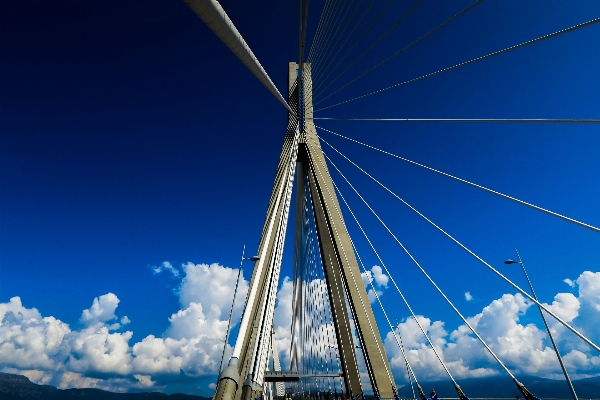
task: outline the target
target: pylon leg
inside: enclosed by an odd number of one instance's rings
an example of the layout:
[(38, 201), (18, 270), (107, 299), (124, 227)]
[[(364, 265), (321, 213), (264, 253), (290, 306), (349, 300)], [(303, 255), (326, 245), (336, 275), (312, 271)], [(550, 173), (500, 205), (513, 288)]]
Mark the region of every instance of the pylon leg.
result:
[(220, 380), (217, 385), (216, 391), (213, 397), (213, 400), (223, 400), (232, 399), (235, 395), (237, 388), (237, 383), (229, 378), (224, 380)]

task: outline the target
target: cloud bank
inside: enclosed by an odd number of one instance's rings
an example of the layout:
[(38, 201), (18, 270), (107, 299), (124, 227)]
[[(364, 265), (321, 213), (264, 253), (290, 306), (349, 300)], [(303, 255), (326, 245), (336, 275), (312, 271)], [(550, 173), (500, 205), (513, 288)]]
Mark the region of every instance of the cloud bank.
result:
[[(130, 322), (127, 316), (117, 317), (117, 308), (120, 301), (116, 294), (110, 293), (94, 298), (90, 308), (83, 310), (79, 321), (80, 329), (73, 329), (67, 324), (53, 317), (43, 317), (36, 308), (26, 308), (19, 297), (12, 297), (8, 303), (0, 303), (0, 369), (5, 372), (22, 373), (35, 382), (55, 385), (61, 388), (76, 387), (91, 387), (117, 391), (136, 389), (161, 389), (165, 386), (157, 385), (155, 377), (178, 376), (182, 374), (193, 377), (218, 373), (234, 287), (237, 279), (237, 270), (214, 264), (210, 265), (189, 263), (182, 265), (182, 273), (166, 261), (159, 267), (154, 268), (154, 273), (166, 272), (176, 277), (181, 273), (183, 277), (177, 291), (182, 308), (169, 318), (170, 325), (160, 338), (150, 334), (138, 343), (130, 343), (133, 332), (123, 329)], [(247, 281), (242, 279), (238, 290), (234, 312), (234, 321), (239, 320), (248, 287)]]
[[(538, 308), (520, 294), (504, 294), (501, 298), (494, 300), (479, 313), (467, 319), (513, 374), (528, 374), (564, 380), (556, 355), (542, 324), (524, 323), (526, 314), (540, 321)], [(450, 371), (456, 378), (480, 377), (504, 373), (488, 352), (464, 324), (449, 333), (443, 321), (434, 321), (418, 315), (419, 321), (427, 332)], [(600, 274), (586, 271), (568, 285), (578, 288), (578, 296), (568, 293), (558, 293), (551, 304), (545, 304), (556, 314), (596, 343), (600, 343), (600, 324), (594, 323), (600, 315)], [(587, 345), (546, 313), (546, 318), (571, 376), (576, 379), (600, 375), (600, 356)], [(415, 371), (418, 379), (445, 379), (447, 375), (423, 336), (414, 320), (410, 318), (401, 323), (397, 330), (402, 339), (409, 362)], [(396, 341), (390, 331), (384, 341), (393, 369), (399, 378), (406, 382), (406, 364)]]
[[(18, 296), (0, 304), (0, 371), (24, 374), (36, 383), (56, 385), (61, 388), (78, 387), (92, 387), (115, 391), (148, 390), (164, 390), (172, 380), (217, 375), (238, 270), (215, 264), (183, 264), (180, 270), (166, 262), (152, 270), (181, 279), (175, 293), (179, 296), (180, 309), (169, 317), (169, 327), (160, 335), (150, 335), (135, 343), (131, 343), (133, 333), (126, 329), (130, 318), (118, 315), (119, 299), (116, 294), (108, 293), (94, 298), (89, 308), (82, 311), (79, 321), (74, 327), (51, 316), (42, 316), (36, 308), (27, 308)], [(562, 373), (543, 327), (526, 321), (539, 320), (538, 308), (519, 294), (505, 294), (468, 319), (513, 373), (560, 378)], [(417, 317), (456, 378), (491, 376), (502, 371), (464, 324), (450, 331), (443, 321), (433, 321), (423, 316)], [(562, 318), (571, 323), (596, 343), (600, 342), (600, 324), (594, 323), (600, 315), (600, 274), (587, 271), (567, 283), (577, 289), (577, 294), (558, 293), (549, 307)], [(445, 372), (412, 318), (406, 318), (397, 328), (411, 364), (419, 379), (445, 379)], [(600, 357), (549, 316), (548, 321), (561, 350), (566, 365), (573, 377), (578, 378), (600, 375)], [(287, 276), (281, 283), (275, 315), (275, 345), (284, 369), (288, 368), (290, 361), (292, 302), (293, 283)], [(387, 353), (399, 384), (406, 380), (406, 364), (392, 333), (381, 327)], [(387, 288), (388, 278), (377, 265), (363, 275), (363, 281), (372, 280), (380, 296)], [(239, 321), (248, 288), (248, 281), (241, 279), (232, 321)]]

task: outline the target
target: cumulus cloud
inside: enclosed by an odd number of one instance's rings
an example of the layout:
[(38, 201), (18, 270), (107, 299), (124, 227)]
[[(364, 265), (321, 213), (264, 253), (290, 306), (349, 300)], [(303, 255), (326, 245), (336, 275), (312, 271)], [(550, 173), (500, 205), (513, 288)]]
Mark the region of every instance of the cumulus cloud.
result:
[(464, 296), (465, 296), (466, 301), (470, 301), (474, 298), (473, 297), (470, 292), (465, 292)]
[(133, 332), (129, 331), (123, 333), (115, 332), (110, 332), (109, 327), (105, 326), (94, 326), (78, 331), (74, 331), (66, 338), (65, 343), (69, 351), (69, 354), (65, 366), (71, 371), (83, 373), (90, 371), (121, 375), (125, 375), (131, 373), (131, 354), (128, 341), (132, 338)]
[(385, 274), (380, 266), (374, 265), (371, 269), (366, 271), (361, 274), (365, 287), (369, 287), (371, 282), (377, 287), (381, 287), (386, 288), (389, 280), (389, 277)]
[(278, 354), (282, 368), (285, 368), (290, 365), (291, 327), (292, 315), (293, 311), (292, 307), (293, 301), (293, 282), (289, 277), (285, 277), (279, 290), (277, 297), (277, 303), (275, 308), (273, 324), (275, 328), (275, 339), (273, 347)]
[[(484, 307), (481, 312), (466, 319), (514, 374), (532, 374), (561, 379), (560, 367), (543, 325), (523, 322), (528, 312), (539, 321), (539, 312), (536, 306), (519, 294), (506, 294)], [(465, 324), (459, 326), (451, 332), (446, 332), (443, 321), (433, 321), (418, 315), (419, 321), (432, 340), (436, 349), (453, 374), (460, 378), (492, 375), (500, 372), (499, 366)], [(568, 293), (558, 293), (551, 304), (545, 304), (561, 318), (570, 323), (597, 343), (600, 335), (600, 328), (594, 322), (600, 315), (600, 274), (586, 271), (574, 283), (579, 289), (578, 296)], [(415, 321), (411, 318), (401, 323), (396, 331), (403, 342), (408, 359), (419, 378), (440, 379), (445, 378), (445, 373)], [(547, 319), (561, 350), (565, 364), (576, 379), (600, 374), (600, 357), (591, 352), (589, 346), (577, 339), (551, 317), (547, 315)], [(406, 380), (406, 365), (395, 338), (390, 331), (384, 341), (395, 373)]]
[(151, 267), (153, 271), (154, 274), (158, 274), (164, 271), (168, 271), (173, 277), (179, 277), (180, 275), (180, 271), (171, 265), (171, 263), (167, 261), (165, 261), (160, 265), (155, 267)]
[(568, 278), (564, 279), (563, 282), (564, 282), (571, 287), (573, 287), (573, 289), (576, 285), (576, 283), (570, 279)]
[[(566, 293), (561, 293), (555, 296), (553, 303), (547, 306), (560, 317), (570, 323), (591, 340), (596, 343), (600, 343), (600, 324), (596, 323), (600, 314), (600, 272), (595, 272), (585, 271), (574, 281), (575, 287), (579, 290), (577, 296)], [(573, 341), (574, 335), (552, 318), (547, 318), (555, 339), (569, 350), (578, 350), (586, 354), (589, 350), (589, 346), (578, 339)], [(593, 364), (587, 363), (586, 372)]]
[(37, 309), (33, 308), (29, 309), (23, 306), (19, 297), (12, 297), (8, 303), (0, 304), (0, 364), (24, 370), (53, 370), (57, 365), (56, 358), (63, 354), (63, 340), (70, 331), (68, 325), (52, 317), (43, 318)]
[(376, 265), (372, 267), (371, 271), (374, 279), (377, 284), (377, 286), (387, 288), (388, 280), (389, 282), (389, 277), (383, 273), (382, 269), (380, 266)]
[(572, 322), (579, 314), (579, 310), (581, 305), (580, 300), (576, 298), (573, 294), (569, 293), (560, 293), (555, 296), (554, 300), (551, 305), (545, 304), (548, 308), (560, 318), (567, 322)]
[[(185, 276), (182, 281), (178, 292), (182, 309), (188, 308), (192, 302), (203, 305), (204, 313), (211, 318), (217, 318), (228, 319), (229, 315), (221, 315), (222, 312), (228, 313), (232, 303), (233, 293), (236, 283), (238, 275), (238, 269), (228, 268), (215, 263), (210, 265), (206, 264), (199, 264), (187, 263), (182, 266)], [(236, 297), (236, 306), (234, 310), (234, 320), (240, 319), (242, 310), (248, 289), (248, 283), (245, 279), (241, 279), (239, 285)]]
[[(118, 317), (117, 311), (120, 300), (114, 293), (108, 293), (94, 298), (90, 307), (82, 311), (78, 329), (73, 329), (67, 324), (53, 317), (43, 317), (37, 309), (24, 307), (19, 297), (13, 297), (8, 303), (0, 303), (0, 369), (7, 372), (27, 374), (34, 382), (55, 385), (62, 388), (73, 387), (89, 387), (113, 390), (126, 390), (130, 388), (160, 388), (153, 377), (171, 374), (177, 377), (183, 372), (186, 376), (217, 374), (238, 270), (216, 265), (186, 263), (182, 267), (184, 275), (176, 292), (179, 296), (181, 309), (169, 317), (170, 325), (161, 337), (150, 335), (136, 343), (130, 343), (134, 332), (121, 330), (131, 320), (126, 316)], [(248, 282), (242, 278), (238, 289), (235, 311), (237, 317), (234, 321), (239, 319), (248, 287)], [(154, 269), (155, 274), (167, 270), (176, 277), (178, 270), (166, 262)]]
[[(223, 348), (234, 289), (238, 275), (238, 270), (225, 267), (218, 264), (199, 264), (187, 263), (182, 266), (184, 276), (177, 291), (182, 308), (169, 318), (170, 325), (163, 337), (148, 336), (141, 341), (133, 345), (132, 350), (134, 357), (132, 364), (135, 370), (148, 375), (165, 373), (175, 374), (182, 371), (186, 374), (194, 376), (217, 373)], [(249, 284), (242, 276), (236, 296), (233, 321), (239, 321)]]
[(139, 381), (142, 386), (146, 387), (150, 387), (154, 386), (155, 382), (153, 381), (152, 380), (150, 376), (138, 374), (135, 374), (134, 377)]
[(132, 347), (135, 358), (132, 363), (135, 370), (148, 375), (161, 374), (177, 374), (183, 371), (184, 374), (195, 376), (217, 373), (224, 339), (202, 336), (191, 338), (174, 339), (169, 337), (159, 338), (150, 335)]
[[(38, 383), (55, 385), (59, 387), (91, 387), (111, 390), (148, 389), (159, 390), (167, 377), (214, 375), (218, 370), (238, 270), (216, 265), (187, 263), (181, 266), (182, 278), (175, 292), (179, 297), (181, 307), (169, 317), (169, 326), (162, 335), (150, 335), (132, 344), (133, 333), (123, 328), (130, 322), (128, 316), (118, 316), (119, 297), (111, 292), (93, 299), (89, 308), (83, 310), (78, 323), (73, 327), (51, 316), (45, 317), (35, 308), (24, 306), (19, 296), (0, 304), (0, 369), (6, 372), (21, 373)], [(519, 294), (506, 294), (486, 305), (479, 313), (468, 318), (469, 322), (514, 373), (560, 377), (560, 368), (543, 327), (530, 322), (539, 319), (537, 307)], [(499, 373), (499, 368), (465, 324), (449, 329), (444, 322), (416, 316), (450, 370), (457, 378), (486, 376)], [(594, 323), (600, 315), (600, 273), (587, 272), (581, 274), (573, 283), (578, 293), (558, 293), (547, 307), (598, 343), (600, 339), (600, 325)], [(444, 379), (446, 374), (413, 318), (402, 320), (396, 329), (397, 338), (401, 339), (410, 363), (420, 379)], [(549, 316), (548, 321), (562, 352), (565, 362), (574, 378), (600, 375), (600, 358)], [(281, 283), (275, 311), (275, 347), (284, 369), (289, 366), (290, 357), (293, 281), (286, 277)], [(382, 329), (385, 347), (393, 369), (399, 380), (405, 379), (406, 366), (394, 335)], [(378, 290), (386, 289), (388, 278), (377, 265), (362, 276), (366, 284), (370, 279)], [(316, 280), (309, 283), (314, 307), (323, 307), (324, 280)], [(249, 284), (242, 278), (236, 300), (234, 322), (239, 320)], [(332, 330), (325, 321), (322, 328)]]
[(600, 312), (600, 272), (594, 273), (589, 271), (585, 271), (579, 277), (576, 282), (579, 287), (579, 298), (583, 305), (589, 307), (595, 311)]
[(381, 267), (376, 265), (371, 268), (371, 270), (367, 270), (361, 274), (362, 279), (366, 289), (370, 303), (374, 303), (376, 300), (376, 296), (383, 296), (383, 290), (381, 289), (386, 289), (388, 284), (389, 278), (383, 271)]
[(114, 293), (108, 293), (94, 299), (91, 307), (83, 311), (80, 320), (85, 326), (92, 326), (116, 319), (115, 311), (120, 301)]

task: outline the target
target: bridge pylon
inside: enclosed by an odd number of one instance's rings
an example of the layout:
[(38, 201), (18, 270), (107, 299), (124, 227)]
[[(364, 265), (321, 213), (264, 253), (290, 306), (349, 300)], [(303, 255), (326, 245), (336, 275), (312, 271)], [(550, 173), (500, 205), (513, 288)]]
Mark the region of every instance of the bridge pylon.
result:
[[(314, 221), (319, 252), (337, 349), (346, 396), (364, 395), (359, 366), (362, 357), (374, 394), (381, 399), (395, 399), (397, 391), (394, 379), (361, 275), (353, 248), (313, 122), (311, 64), (303, 63), (303, 74), (298, 73), (298, 64), (293, 62), (288, 65), (288, 103), (295, 113), (289, 113), (288, 125), (263, 228), (258, 253), (260, 258), (255, 264), (237, 339), (229, 364), (220, 374), (213, 400), (248, 400), (262, 395), (272, 342), (273, 317), (294, 181), (297, 185), (295, 238), (297, 247), (306, 237), (301, 234), (303, 221), (299, 216), (306, 211), (306, 202), (310, 202), (311, 217)], [(299, 366), (303, 359), (302, 355), (295, 357), (294, 366), (297, 377), (301, 376)], [(300, 268), (297, 256), (295, 269)]]

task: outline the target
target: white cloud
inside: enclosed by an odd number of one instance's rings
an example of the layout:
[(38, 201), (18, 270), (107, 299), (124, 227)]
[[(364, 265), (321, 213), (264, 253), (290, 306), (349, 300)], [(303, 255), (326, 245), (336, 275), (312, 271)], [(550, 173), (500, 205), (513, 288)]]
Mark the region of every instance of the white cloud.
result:
[[(524, 315), (532, 304), (519, 294), (514, 295), (506, 294), (499, 299), (495, 300), (478, 314), (468, 319), (470, 323), (478, 332), (504, 363), (522, 373), (534, 373), (547, 372), (555, 369), (553, 363), (555, 356), (553, 350), (543, 344), (545, 333), (533, 324), (524, 325), (519, 323), (520, 318)], [(474, 340), (468, 328), (464, 324), (449, 335), (458, 345), (449, 353), (454, 353), (456, 357), (463, 355), (464, 359), (471, 364), (489, 357), (482, 345)], [(489, 365), (494, 365), (493, 360)]]
[[(148, 390), (147, 382), (142, 382), (136, 379), (136, 381), (128, 377), (126, 378), (113, 377), (105, 379), (88, 377), (80, 373), (66, 371), (55, 374), (54, 384), (61, 389), (74, 388), (72, 387), (85, 388), (93, 388), (111, 391), (114, 392), (125, 392), (129, 389), (137, 389)], [(153, 386), (153, 391), (162, 387)]]
[(372, 269), (361, 273), (361, 277), (365, 286), (370, 303), (375, 303), (377, 296), (382, 296), (384, 292), (380, 289), (386, 289), (389, 281), (389, 277), (385, 274), (380, 266), (376, 265), (371, 268)]
[[(586, 271), (580, 275), (576, 281), (578, 288), (578, 298), (580, 305), (577, 317), (573, 320), (573, 324), (590, 339), (597, 344), (600, 343), (600, 324), (597, 322), (600, 316), (600, 272), (592, 273), (594, 272)], [(581, 341), (577, 341), (582, 347), (578, 348), (583, 351), (588, 351), (589, 347)]]
[(131, 373), (131, 363), (132, 357), (129, 345), (133, 332), (129, 331), (122, 333), (116, 332), (110, 333), (110, 326), (104, 326), (94, 325), (81, 330), (71, 332), (65, 339), (65, 344), (69, 350), (69, 354), (65, 365), (68, 370), (81, 373), (85, 373), (90, 371), (121, 375), (125, 375)]
[[(162, 339), (151, 335), (132, 346), (133, 357), (133, 369), (145, 374), (178, 373), (182, 370), (189, 375), (199, 375), (217, 373), (222, 353), (234, 290), (238, 275), (238, 270), (225, 267), (218, 264), (199, 264), (187, 263), (182, 266), (185, 275), (177, 292), (180, 298), (181, 309), (169, 318), (170, 325)], [(241, 277), (235, 303), (233, 321), (239, 321), (248, 288), (248, 282)]]
[(30, 309), (24, 308), (22, 305), (20, 297), (17, 296), (10, 299), (8, 303), (0, 303), (0, 322), (9, 311), (15, 314), (20, 314), (22, 319), (26, 320), (35, 319), (41, 319), (41, 316), (38, 310), (34, 308)]
[[(210, 265), (189, 263), (182, 266), (185, 275), (177, 291), (182, 307), (169, 318), (170, 325), (162, 337), (148, 336), (137, 343), (130, 344), (133, 333), (129, 331), (121, 332), (121, 328), (131, 322), (127, 316), (117, 317), (117, 310), (120, 300), (115, 294), (110, 293), (94, 298), (90, 307), (82, 311), (80, 319), (81, 329), (71, 330), (69, 325), (52, 317), (42, 317), (37, 309), (23, 307), (20, 297), (14, 297), (7, 303), (0, 303), (0, 369), (17, 373), (25, 373), (38, 383), (51, 383), (61, 388), (74, 387), (91, 387), (114, 390), (118, 389), (154, 387), (153, 374), (173, 374), (177, 376), (183, 371), (187, 375), (195, 376), (217, 373), (224, 341), (238, 270), (215, 264)], [(239, 320), (249, 283), (242, 278), (237, 293), (234, 321)], [(154, 269), (169, 271), (174, 275), (177, 270), (167, 262)], [(106, 378), (91, 377), (100, 374)]]
[(182, 341), (169, 338), (164, 339), (154, 337), (153, 335), (149, 335), (140, 342), (136, 343), (133, 347), (133, 353), (136, 357), (133, 361), (133, 365), (136, 371), (147, 374), (166, 373), (177, 373), (182, 368), (182, 357), (177, 354), (177, 349), (183, 344)]
[(291, 328), (293, 293), (293, 281), (288, 277), (284, 277), (282, 284), (277, 296), (277, 303), (274, 315), (274, 325), (279, 328), (287, 329), (288, 333)]
[(171, 324), (167, 331), (167, 336), (176, 339), (192, 338), (201, 336), (210, 337), (225, 337), (228, 320), (222, 320), (212, 317), (208, 317), (204, 314), (202, 304), (192, 302), (186, 309), (180, 310), (169, 318)]
[[(560, 379), (562, 372), (539, 316), (537, 307), (519, 294), (507, 294), (485, 306), (481, 312), (467, 319), (511, 371), (520, 374), (532, 374)], [(433, 322), (419, 315), (419, 320), (431, 338), (452, 373), (460, 378), (490, 375), (500, 372), (497, 364), (466, 325), (461, 325), (450, 333), (445, 332), (442, 321)], [(581, 274), (575, 282), (579, 289), (578, 296), (568, 293), (558, 293), (548, 307), (560, 317), (586, 334), (597, 343), (600, 335), (600, 326), (594, 322), (600, 317), (600, 274), (587, 271)], [(574, 378), (600, 375), (600, 357), (584, 343), (546, 314), (554, 336), (558, 342), (565, 362)], [(445, 373), (432, 350), (425, 343), (425, 339), (413, 319), (408, 319), (398, 327), (410, 362), (419, 378), (445, 379)], [(397, 344), (390, 331), (384, 340), (394, 371), (400, 378), (406, 375), (406, 366)], [(538, 325), (522, 322), (527, 312), (533, 312), (532, 316)]]
[(575, 287), (576, 285), (576, 283), (570, 279), (568, 278), (564, 279), (563, 282), (564, 282), (571, 287)]
[(567, 322), (571, 322), (578, 316), (580, 307), (580, 302), (573, 294), (569, 293), (560, 293), (555, 296), (554, 300), (551, 305), (543, 304), (559, 317)]
[(154, 386), (155, 382), (153, 381), (152, 380), (150, 376), (138, 374), (135, 374), (134, 377), (139, 381), (142, 386), (146, 387), (150, 387)]
[(582, 304), (591, 307), (594, 311), (600, 312), (600, 272), (594, 273), (589, 271), (585, 271), (580, 276), (576, 281), (576, 282), (579, 287), (579, 296)]
[(465, 292), (464, 296), (465, 296), (466, 301), (470, 301), (474, 298), (473, 297), (470, 292)]
[(132, 363), (135, 370), (141, 373), (149, 375), (158, 374), (176, 374), (183, 370), (185, 374), (196, 376), (216, 373), (220, 359), (224, 338), (217, 339), (204, 336), (190, 338), (174, 339), (169, 337), (159, 338), (150, 335), (133, 346), (133, 353), (135, 357)]
[[(170, 316), (168, 329), (160, 336), (149, 335), (136, 343), (131, 343), (132, 332), (121, 329), (130, 322), (128, 317), (117, 315), (119, 298), (111, 292), (94, 298), (90, 307), (82, 311), (79, 328), (73, 329), (67, 324), (53, 317), (43, 317), (37, 309), (24, 307), (19, 297), (12, 297), (8, 303), (0, 303), (0, 367), (4, 372), (22, 373), (39, 383), (56, 385), (60, 387), (92, 387), (114, 390), (161, 388), (156, 384), (167, 376), (197, 376), (217, 373), (238, 270), (215, 264), (188, 264), (182, 266), (184, 276), (176, 292), (182, 308)], [(504, 294), (468, 320), (514, 373), (559, 377), (560, 370), (542, 325), (522, 322), (528, 312), (537, 324), (539, 317), (537, 308), (519, 294)], [(460, 378), (492, 375), (499, 372), (498, 366), (464, 324), (451, 331), (445, 327), (445, 322), (417, 316), (453, 374)], [(600, 315), (600, 273), (584, 272), (574, 282), (578, 294), (558, 293), (547, 307), (598, 343), (600, 339), (600, 325), (595, 323)], [(445, 373), (413, 318), (402, 321), (398, 328), (410, 362), (420, 379), (445, 378)], [(561, 349), (566, 364), (574, 378), (600, 374), (600, 358), (550, 317), (548, 321)], [(284, 369), (289, 366), (290, 354), (293, 282), (286, 277), (282, 282), (275, 311), (275, 344)], [(389, 331), (384, 341), (393, 369), (401, 380), (407, 368), (393, 336)], [(377, 289), (382, 291), (388, 283), (388, 278), (377, 265), (362, 275), (364, 280), (372, 279)], [(309, 282), (313, 306), (323, 307), (323, 279)], [(249, 283), (242, 278), (236, 300), (234, 323), (239, 320)]]
[[(236, 284), (238, 273), (238, 269), (228, 268), (215, 263), (210, 265), (206, 264), (199, 264), (187, 263), (182, 266), (185, 274), (178, 291), (181, 305), (183, 309), (189, 307), (192, 302), (202, 305), (205, 314), (210, 318), (220, 318), (224, 320), (228, 320), (229, 316), (228, 314), (232, 303), (234, 288)], [(234, 312), (234, 320), (238, 320), (241, 316), (241, 312), (243, 307), (248, 289), (248, 283), (243, 277), (240, 281), (236, 298), (236, 306)]]
[(94, 299), (91, 307), (83, 311), (80, 321), (87, 326), (91, 326), (106, 322), (111, 320), (116, 319), (115, 311), (120, 300), (112, 293), (108, 293)]
[(282, 369), (289, 368), (290, 364), (291, 329), (292, 314), (293, 286), (293, 282), (289, 277), (285, 277), (277, 296), (277, 304), (275, 310), (273, 323), (275, 327), (275, 340), (274, 347), (278, 353)]
[[(555, 296), (554, 300), (551, 305), (546, 304), (549, 308), (561, 318), (572, 325), (595, 343), (600, 343), (600, 324), (595, 323), (600, 315), (600, 276), (600, 272), (595, 272), (585, 271), (574, 281), (575, 287), (579, 287), (577, 296), (570, 293), (560, 293)], [(547, 317), (553, 336), (558, 343), (568, 351), (577, 350), (587, 354), (589, 351), (589, 346), (582, 341), (576, 338), (563, 326), (551, 317)]]
[(45, 370), (53, 370), (56, 366), (55, 357), (60, 355), (62, 351), (63, 339), (70, 331), (68, 325), (52, 317), (43, 318), (36, 308), (27, 309), (23, 306), (19, 297), (12, 297), (8, 303), (0, 304), (0, 364), (24, 370), (36, 369)]
[(64, 372), (60, 377), (60, 381), (58, 387), (64, 389), (72, 387), (85, 388), (98, 388), (98, 384), (102, 381), (100, 379), (94, 378), (85, 377), (78, 373), (70, 372)]
[(367, 293), (369, 301), (371, 304), (375, 302), (377, 298), (377, 297), (381, 297), (383, 294), (384, 293), (380, 290), (378, 290), (376, 291), (371, 288), (372, 289), (369, 289)]
[(152, 267), (153, 272), (154, 274), (158, 274), (162, 272), (163, 271), (167, 271), (171, 273), (173, 277), (177, 277), (180, 275), (180, 271), (171, 265), (171, 263), (167, 261), (166, 261), (161, 264), (161, 265), (156, 267)]
[(376, 265), (372, 267), (371, 271), (373, 275), (375, 281), (378, 287), (383, 287), (387, 288), (388, 280), (389, 282), (389, 277), (383, 273), (382, 269), (380, 266)]
[[(48, 383), (52, 379), (52, 374), (45, 371), (35, 370), (25, 370), (21, 371), (15, 370), (14, 373), (19, 373), (25, 376), (35, 383), (44, 385)], [(12, 372), (6, 371), (8, 374)]]

